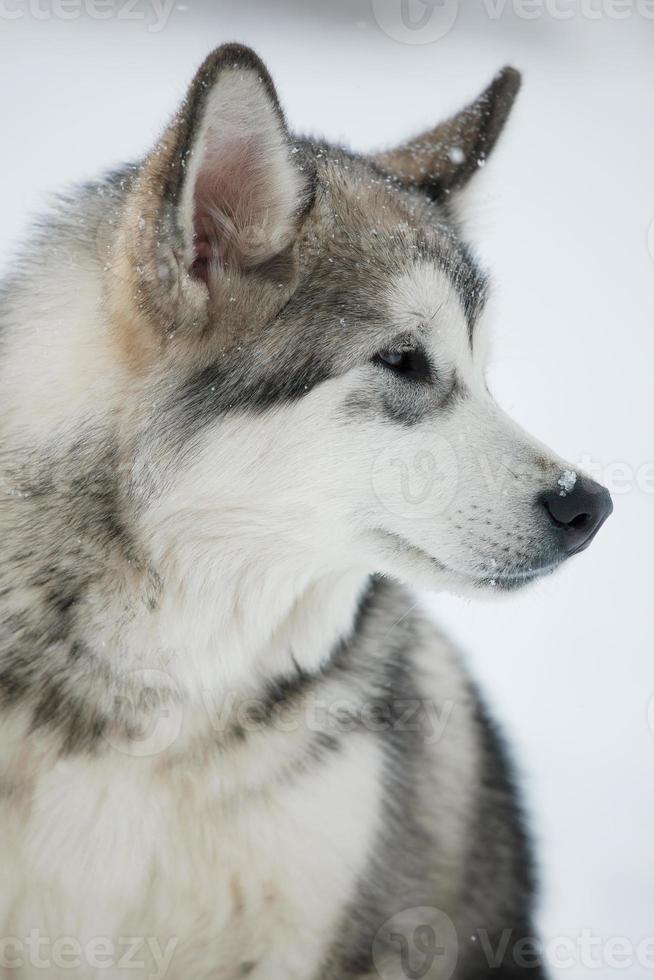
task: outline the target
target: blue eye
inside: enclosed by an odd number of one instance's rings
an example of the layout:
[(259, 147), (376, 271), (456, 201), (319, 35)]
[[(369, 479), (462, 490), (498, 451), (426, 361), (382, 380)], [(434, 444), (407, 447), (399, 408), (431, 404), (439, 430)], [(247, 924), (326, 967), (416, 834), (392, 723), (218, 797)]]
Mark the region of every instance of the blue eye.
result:
[(404, 379), (415, 381), (431, 381), (431, 367), (425, 351), (421, 348), (412, 349), (384, 350), (377, 353), (373, 359), (373, 363), (377, 364)]
[(378, 355), (383, 364), (394, 369), (400, 369), (405, 361), (407, 352), (403, 351), (384, 351)]

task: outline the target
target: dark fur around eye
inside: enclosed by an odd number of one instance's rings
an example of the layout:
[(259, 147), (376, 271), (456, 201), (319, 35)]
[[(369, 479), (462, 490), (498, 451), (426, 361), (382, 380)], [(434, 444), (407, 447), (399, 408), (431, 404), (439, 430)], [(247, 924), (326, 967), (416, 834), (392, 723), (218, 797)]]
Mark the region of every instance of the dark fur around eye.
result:
[(424, 350), (419, 347), (414, 349), (396, 350), (387, 350), (381, 351), (374, 356), (373, 363), (380, 366), (404, 380), (413, 381), (428, 382), (432, 380), (431, 366)]

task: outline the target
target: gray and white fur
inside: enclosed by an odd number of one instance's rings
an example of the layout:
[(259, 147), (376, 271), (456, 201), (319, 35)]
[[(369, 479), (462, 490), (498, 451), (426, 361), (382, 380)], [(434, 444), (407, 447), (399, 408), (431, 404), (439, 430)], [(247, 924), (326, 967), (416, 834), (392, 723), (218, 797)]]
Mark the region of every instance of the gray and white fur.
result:
[[(494, 594), (521, 588), (587, 545), (610, 510), (609, 496), (506, 418), (485, 387), (489, 282), (460, 231), (467, 183), (492, 150), (519, 87), (518, 73), (508, 68), (465, 110), (415, 141), (368, 158), (290, 134), (268, 71), (251, 50), (228, 44), (208, 56), (163, 137), (142, 161), (63, 197), (21, 250), (0, 295), (0, 744), (0, 977), (167, 977), (171, 980), (381, 980), (544, 977), (532, 925), (533, 876), (529, 848), (505, 750), (458, 655), (422, 612), (406, 586)], [(414, 467), (426, 492), (406, 487)]]

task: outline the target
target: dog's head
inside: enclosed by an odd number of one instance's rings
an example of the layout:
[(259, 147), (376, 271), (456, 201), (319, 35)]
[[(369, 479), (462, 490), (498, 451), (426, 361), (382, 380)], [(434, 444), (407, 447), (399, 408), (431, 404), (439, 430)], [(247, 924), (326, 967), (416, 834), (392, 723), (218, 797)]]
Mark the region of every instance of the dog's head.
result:
[(253, 53), (236, 45), (217, 50), (200, 69), (178, 114), (142, 166), (127, 174), (119, 211), (100, 232), (107, 330), (129, 392), (121, 406), (122, 459), (129, 459), (127, 493), (156, 563), (184, 548), (219, 561), (226, 547), (255, 557), (292, 555), (310, 569), (362, 568), (450, 588), (513, 588), (548, 571), (587, 545), (611, 510), (609, 494), (520, 430), (497, 406), (485, 385), (488, 281), (461, 237), (456, 216), (464, 187), (489, 156), (509, 113), (520, 82), (516, 71), (505, 68), (477, 100), (431, 132), (394, 150), (366, 158), (290, 135), (268, 71)]

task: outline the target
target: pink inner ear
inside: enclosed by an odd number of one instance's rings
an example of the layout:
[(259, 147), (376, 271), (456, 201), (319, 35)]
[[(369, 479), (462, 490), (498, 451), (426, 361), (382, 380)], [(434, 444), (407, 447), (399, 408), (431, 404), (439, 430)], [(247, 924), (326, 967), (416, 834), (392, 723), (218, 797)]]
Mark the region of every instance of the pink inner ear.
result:
[(261, 141), (253, 137), (234, 137), (218, 141), (211, 131), (194, 186), (194, 257), (192, 273), (202, 278), (207, 276), (210, 264), (225, 265), (229, 264), (248, 265), (263, 261), (267, 220), (265, 162)]

